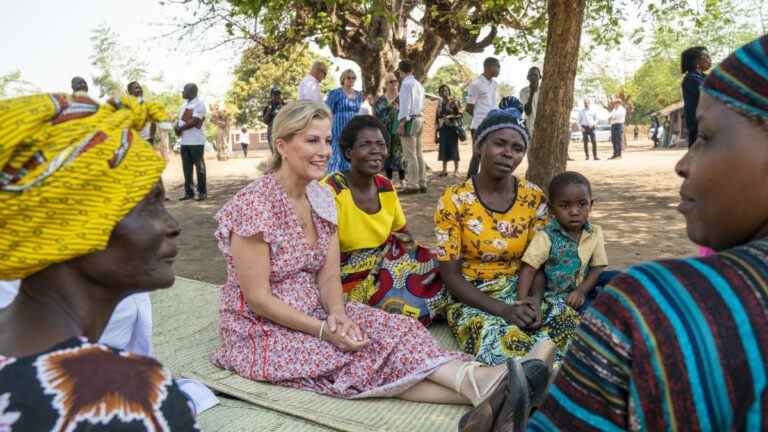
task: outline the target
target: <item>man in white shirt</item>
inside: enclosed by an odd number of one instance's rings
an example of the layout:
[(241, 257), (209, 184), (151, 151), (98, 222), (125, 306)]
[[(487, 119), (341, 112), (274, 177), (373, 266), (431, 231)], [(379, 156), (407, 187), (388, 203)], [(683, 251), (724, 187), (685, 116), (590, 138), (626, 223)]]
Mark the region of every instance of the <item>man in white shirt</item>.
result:
[(322, 102), (325, 100), (321, 91), (321, 83), (327, 74), (327, 68), (325, 64), (317, 60), (312, 66), (308, 75), (307, 74), (298, 87), (298, 100), (310, 100)]
[(189, 83), (184, 86), (183, 97), (187, 102), (182, 106), (177, 123), (174, 129), (181, 142), (180, 147), (185, 183), (185, 195), (179, 200), (183, 201), (195, 198), (192, 181), (193, 169), (197, 172), (197, 201), (207, 200), (206, 175), (204, 152), (206, 140), (202, 127), (207, 112), (205, 105), (198, 97), (198, 89), (195, 83)]
[(590, 103), (588, 100), (584, 100), (584, 108), (579, 113), (579, 124), (581, 128), (586, 160), (589, 160), (589, 154), (588, 141), (591, 139), (594, 160), (599, 160), (597, 153), (597, 148), (595, 130), (597, 123), (597, 115), (596, 111), (591, 109)]
[(500, 70), (500, 64), (499, 60), (493, 57), (489, 57), (484, 60), (483, 67), (483, 73), (470, 84), (468, 90), (466, 111), (472, 116), (472, 120), (470, 130), (473, 140), (473, 152), (468, 171), (468, 178), (478, 173), (480, 158), (479, 149), (474, 145), (476, 130), (491, 110), (497, 108), (497, 89), (498, 83), (493, 79), (499, 76)]
[(412, 71), (412, 64), (408, 61), (401, 61), (397, 69), (401, 79), (401, 85), (399, 93), (399, 106), (398, 117), (399, 123), (398, 134), (401, 138), (403, 153), (407, 164), (406, 177), (402, 194), (427, 193), (425, 165), (422, 152), (422, 138), (423, 120), (422, 115), (424, 106), (425, 92), (423, 87), (414, 77)]
[(527, 80), (529, 81), (529, 86), (523, 88), (520, 92), (520, 100), (524, 107), (524, 116), (531, 140), (531, 144), (533, 141), (534, 129), (539, 97), (539, 91), (541, 79), (541, 72), (539, 68), (534, 66), (529, 69), (527, 76)]
[(626, 114), (626, 110), (619, 99), (614, 99), (611, 103), (612, 108), (609, 117), (609, 122), (611, 126), (611, 139), (613, 147), (613, 156), (609, 159), (621, 159), (623, 135), (624, 135), (624, 126)]

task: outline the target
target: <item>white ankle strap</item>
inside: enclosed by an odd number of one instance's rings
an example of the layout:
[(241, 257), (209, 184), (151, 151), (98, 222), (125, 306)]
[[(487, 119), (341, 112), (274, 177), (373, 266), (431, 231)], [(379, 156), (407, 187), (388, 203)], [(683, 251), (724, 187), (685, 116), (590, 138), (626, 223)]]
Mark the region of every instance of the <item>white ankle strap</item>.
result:
[(468, 377), (471, 385), (477, 398), (481, 396), (476, 380), (474, 373), (474, 369), (482, 365), (478, 362), (466, 362), (461, 365), (458, 370), (456, 374), (456, 378), (454, 388), (457, 393), (462, 393), (461, 390), (462, 385), (466, 377)]

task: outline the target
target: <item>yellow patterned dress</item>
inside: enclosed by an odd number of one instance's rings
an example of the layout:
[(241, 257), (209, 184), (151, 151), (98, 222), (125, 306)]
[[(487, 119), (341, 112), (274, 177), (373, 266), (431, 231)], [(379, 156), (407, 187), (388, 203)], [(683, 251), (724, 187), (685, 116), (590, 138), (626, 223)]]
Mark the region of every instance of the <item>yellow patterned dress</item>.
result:
[[(448, 188), (439, 201), (435, 214), (438, 260), (443, 261), (461, 260), (463, 277), (492, 298), (509, 303), (516, 301), (518, 274), (522, 257), (536, 230), (545, 224), (547, 216), (546, 200), (539, 187), (522, 179), (515, 180), (517, 184), (514, 203), (504, 212), (493, 211), (485, 205), (476, 193), (473, 179)], [(452, 298), (447, 310), (447, 319), (458, 342), (464, 351), (475, 356), (477, 360), (490, 365), (500, 364), (508, 358), (524, 356), (538, 340), (549, 336), (558, 347), (558, 357), (562, 354), (578, 322), (578, 313), (569, 307), (558, 307), (542, 302), (543, 327), (536, 331), (526, 331), (508, 323), (502, 318), (463, 304)]]

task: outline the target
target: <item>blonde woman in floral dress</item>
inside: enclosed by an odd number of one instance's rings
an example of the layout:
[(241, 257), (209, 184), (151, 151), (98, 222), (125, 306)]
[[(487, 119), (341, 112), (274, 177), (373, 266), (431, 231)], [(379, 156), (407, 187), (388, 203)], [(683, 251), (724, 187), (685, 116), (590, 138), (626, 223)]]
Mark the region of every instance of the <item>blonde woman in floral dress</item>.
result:
[(506, 376), (508, 382), (517, 378), (516, 393), (528, 394), (528, 384), (519, 376), (533, 367), (514, 362), (514, 374), (507, 374), (508, 365), (493, 367), (481, 366), (465, 354), (442, 349), (418, 320), (402, 315), (391, 314), (356, 302), (345, 302), (342, 291), (337, 213), (332, 192), (319, 184), (331, 155), (331, 113), (325, 105), (310, 100), (288, 103), (276, 116), (273, 131), (275, 153), (270, 173), (258, 178), (239, 192), (216, 215), (219, 225), (216, 235), (228, 265), (228, 277), (221, 296), (219, 325), (221, 345), (212, 357), (213, 363), (249, 379), (312, 391), (340, 398), (393, 397), (416, 401), (477, 405), (491, 393)]
[(545, 224), (547, 212), (546, 200), (542, 191), (535, 185), (513, 175), (528, 147), (529, 135), (521, 120), (520, 110), (493, 110), (478, 128), (476, 136), (482, 157), (480, 173), (463, 183), (448, 188), (438, 203), (435, 219), (441, 275), (454, 300), (447, 310), (447, 320), (462, 349), (484, 364), (494, 365), (526, 355), (538, 341), (550, 339), (558, 346), (558, 357), (563, 352), (578, 322), (578, 313), (564, 304), (541, 303), (544, 279), (538, 275), (538, 289), (522, 302), (516, 300), (518, 271), (522, 257), (537, 228)]

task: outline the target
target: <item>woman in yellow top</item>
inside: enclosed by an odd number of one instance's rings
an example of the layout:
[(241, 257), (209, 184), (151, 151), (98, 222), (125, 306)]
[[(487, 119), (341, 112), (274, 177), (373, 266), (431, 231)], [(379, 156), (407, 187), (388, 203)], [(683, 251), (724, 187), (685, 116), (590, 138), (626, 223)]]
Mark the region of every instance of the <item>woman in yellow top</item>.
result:
[[(530, 135), (521, 120), (521, 110), (514, 108), (492, 111), (477, 129), (476, 137), (481, 153), (481, 172), (465, 182), (448, 188), (438, 203), (435, 219), (441, 275), (452, 297), (446, 313), (449, 324), (463, 351), (475, 355), (477, 360), (490, 365), (502, 363), (508, 358), (525, 356), (539, 340), (551, 339), (562, 353), (578, 322), (578, 314), (570, 308), (554, 308), (544, 303), (537, 309), (538, 301), (516, 300), (517, 282), (521, 259), (537, 228), (545, 224), (547, 212), (546, 200), (542, 191), (535, 185), (512, 175), (526, 153)], [(534, 296), (543, 295), (544, 277), (539, 275)]]
[(438, 262), (429, 250), (414, 243), (406, 228), (406, 219), (392, 183), (385, 177), (381, 175), (387, 155), (387, 130), (377, 117), (362, 115), (353, 118), (341, 133), (340, 142), (343, 157), (350, 162), (350, 169), (343, 173), (333, 173), (323, 181), (333, 190), (337, 209), (340, 247), (342, 253), (341, 266), (343, 288), (349, 299), (375, 306), (391, 312), (412, 316), (427, 324), (442, 311), (446, 301), (445, 289), (438, 272)]

